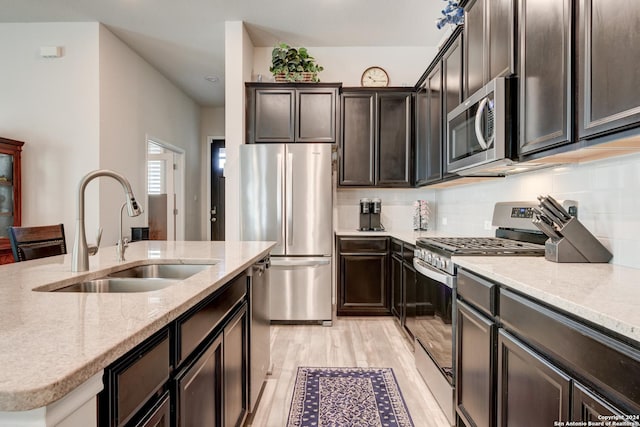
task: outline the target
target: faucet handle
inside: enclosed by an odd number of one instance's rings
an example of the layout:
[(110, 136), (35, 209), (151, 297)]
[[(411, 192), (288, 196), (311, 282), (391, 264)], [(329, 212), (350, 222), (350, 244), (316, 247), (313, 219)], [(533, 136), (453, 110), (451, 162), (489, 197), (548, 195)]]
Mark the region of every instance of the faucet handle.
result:
[(94, 245), (88, 245), (88, 254), (91, 256), (96, 255), (99, 249), (99, 247), (101, 240), (103, 230), (102, 227), (99, 227), (98, 232), (96, 239), (96, 244)]

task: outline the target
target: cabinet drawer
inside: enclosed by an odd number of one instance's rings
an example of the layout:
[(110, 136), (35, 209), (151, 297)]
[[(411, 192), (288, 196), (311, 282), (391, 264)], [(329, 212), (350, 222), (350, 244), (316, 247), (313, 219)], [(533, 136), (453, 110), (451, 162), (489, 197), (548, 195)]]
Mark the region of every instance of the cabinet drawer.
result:
[(234, 306), (241, 300), (246, 297), (247, 284), (246, 279), (246, 274), (243, 274), (232, 281), (222, 292), (207, 300), (181, 319), (177, 320), (178, 343), (179, 347), (178, 352), (178, 359), (177, 363), (179, 364), (214, 330), (217, 325)]
[(402, 241), (394, 239), (391, 239), (390, 243), (391, 247), (391, 253), (392, 255), (397, 257), (402, 258), (403, 254), (403, 245)]
[(458, 273), (457, 282), (457, 294), (459, 298), (465, 301), (484, 313), (489, 316), (497, 314), (496, 299), (497, 285), (482, 278), (474, 275), (464, 270), (460, 269)]
[(385, 237), (381, 238), (339, 238), (339, 251), (342, 253), (374, 253), (387, 252), (389, 239)]
[(120, 426), (128, 422), (153, 394), (160, 390), (169, 378), (170, 372), (170, 343), (168, 330), (165, 331), (151, 340), (148, 344), (144, 344), (142, 348), (124, 359), (120, 364), (116, 365), (110, 373), (115, 394), (114, 416), (112, 425)]
[(551, 359), (579, 378), (597, 387), (604, 395), (615, 403), (619, 402), (632, 413), (640, 413), (640, 388), (636, 380), (640, 377), (640, 353), (637, 349), (537, 303), (503, 288), (500, 292), (500, 318), (504, 327), (538, 350), (549, 355)]

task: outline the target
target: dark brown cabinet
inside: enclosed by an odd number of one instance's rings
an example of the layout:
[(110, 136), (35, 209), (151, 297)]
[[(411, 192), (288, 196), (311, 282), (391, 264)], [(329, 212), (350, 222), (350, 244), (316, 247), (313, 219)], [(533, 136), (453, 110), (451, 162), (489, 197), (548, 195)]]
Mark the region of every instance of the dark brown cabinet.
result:
[(248, 410), (248, 322), (246, 303), (236, 315), (232, 318), (224, 329), (223, 368), (223, 377), (224, 389), (223, 398), (225, 427), (235, 427), (242, 426)]
[(298, 142), (314, 142), (335, 143), (338, 115), (338, 94), (340, 85), (320, 83), (316, 84), (283, 84), (261, 83), (246, 83), (247, 99), (247, 143)]
[(463, 302), (457, 301), (456, 360), (457, 365), (456, 386), (456, 410), (458, 415), (468, 425), (474, 425), (478, 427), (490, 427), (495, 425), (495, 395), (494, 391), (495, 363), (495, 348), (497, 327), (493, 320), (481, 314)]
[(181, 427), (189, 427), (193, 426), (214, 427), (222, 426), (223, 406), (222, 392), (223, 370), (223, 335), (218, 335), (194, 361), (183, 369), (176, 377), (176, 426)]
[(453, 34), (451, 40), (446, 46), (441, 57), (430, 69), (422, 84), (416, 93), (415, 109), (416, 119), (416, 133), (415, 137), (416, 145), (416, 185), (420, 186), (437, 183), (445, 179), (451, 179), (457, 175), (445, 173), (446, 165), (446, 150), (447, 114), (461, 103), (463, 91), (463, 34), (459, 30)]
[(515, 0), (471, 0), (465, 7), (465, 28), (464, 43), (465, 71), (464, 76), (465, 98), (473, 94), (494, 78), (501, 76), (507, 76), (515, 73), (515, 51), (514, 47), (515, 31)]
[[(622, 421), (627, 420), (623, 412), (614, 407), (604, 399), (600, 397), (586, 387), (574, 381), (572, 389), (572, 419), (575, 421), (590, 421), (595, 423), (602, 422), (604, 416), (612, 416), (620, 418), (610, 418)], [(630, 419), (627, 421), (635, 421), (637, 424), (640, 420), (636, 419)], [(640, 414), (633, 414), (637, 416)]]
[(521, 342), (501, 329), (498, 335), (498, 426), (503, 427), (512, 426), (527, 427), (552, 426), (555, 422), (569, 419), (569, 408), (571, 384), (570, 377), (563, 373)]
[(578, 138), (590, 138), (602, 134), (638, 125), (640, 118), (640, 71), (637, 63), (640, 56), (640, 45), (635, 37), (629, 36), (636, 33), (640, 19), (640, 2), (633, 0), (579, 0), (578, 5), (579, 33), (578, 56)]
[(391, 313), (390, 302), (388, 237), (373, 237), (369, 238), (357, 237), (338, 237), (337, 243), (338, 249), (338, 256), (337, 315), (387, 315)]
[(412, 91), (395, 88), (387, 90), (360, 90), (356, 88), (344, 89), (341, 100), (340, 168), (339, 186), (392, 187), (408, 187), (412, 185), (413, 173)]
[(396, 318), (400, 325), (404, 325), (404, 305), (403, 272), (403, 260), (402, 241), (395, 239), (391, 239), (391, 253), (390, 264), (391, 272), (390, 276), (391, 296), (391, 313)]
[(520, 138), (519, 144), (522, 156), (528, 154), (572, 142), (572, 89), (573, 85), (572, 62), (572, 23), (571, 0), (519, 0), (519, 46)]
[(10, 226), (21, 226), (21, 154), (23, 142), (0, 137), (0, 264), (5, 264), (14, 262), (7, 229)]
[(139, 423), (135, 424), (135, 427), (171, 427), (171, 409), (169, 392), (167, 392), (157, 405), (151, 409), (148, 415), (142, 419)]

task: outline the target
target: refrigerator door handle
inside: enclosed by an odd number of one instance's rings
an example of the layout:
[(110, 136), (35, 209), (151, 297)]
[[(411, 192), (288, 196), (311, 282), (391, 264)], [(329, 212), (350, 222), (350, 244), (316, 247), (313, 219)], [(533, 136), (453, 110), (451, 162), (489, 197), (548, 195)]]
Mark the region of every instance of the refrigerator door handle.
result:
[(286, 176), (286, 205), (287, 227), (286, 233), (287, 241), (287, 246), (293, 245), (293, 153), (289, 152), (287, 153)]
[(281, 154), (277, 154), (277, 169), (276, 178), (277, 198), (276, 202), (277, 206), (277, 221), (280, 225), (280, 237), (278, 243), (279, 244), (285, 245), (285, 227), (283, 221), (284, 197), (284, 185), (285, 185), (283, 177), (283, 159)]
[(302, 258), (289, 258), (279, 259), (276, 257), (271, 257), (271, 266), (275, 268), (276, 267), (315, 267), (330, 264), (332, 258), (328, 257)]

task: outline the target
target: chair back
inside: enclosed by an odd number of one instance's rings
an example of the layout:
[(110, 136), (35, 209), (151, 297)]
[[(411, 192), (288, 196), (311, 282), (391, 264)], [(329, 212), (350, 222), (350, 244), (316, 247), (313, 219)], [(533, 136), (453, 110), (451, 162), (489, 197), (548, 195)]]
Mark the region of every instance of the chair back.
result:
[(67, 253), (65, 237), (63, 224), (28, 227), (8, 227), (10, 241), (14, 259), (17, 262), (46, 257), (63, 254)]

